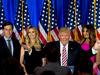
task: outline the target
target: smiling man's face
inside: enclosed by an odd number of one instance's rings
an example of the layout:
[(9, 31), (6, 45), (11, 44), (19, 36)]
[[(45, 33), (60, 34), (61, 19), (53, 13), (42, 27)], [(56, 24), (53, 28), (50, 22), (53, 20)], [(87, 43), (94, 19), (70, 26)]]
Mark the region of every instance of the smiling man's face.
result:
[(70, 34), (65, 32), (60, 32), (59, 35), (60, 40), (63, 45), (65, 45), (69, 42)]

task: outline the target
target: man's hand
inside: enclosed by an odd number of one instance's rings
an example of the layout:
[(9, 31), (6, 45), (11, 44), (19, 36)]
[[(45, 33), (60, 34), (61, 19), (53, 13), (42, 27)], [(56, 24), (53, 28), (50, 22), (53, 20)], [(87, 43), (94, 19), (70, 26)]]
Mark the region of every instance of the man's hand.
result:
[(97, 40), (93, 47), (94, 50), (96, 50), (100, 49), (100, 44)]
[(25, 44), (21, 44), (22, 47), (26, 49), (30, 52), (31, 50), (31, 48), (27, 42), (26, 41), (26, 46)]

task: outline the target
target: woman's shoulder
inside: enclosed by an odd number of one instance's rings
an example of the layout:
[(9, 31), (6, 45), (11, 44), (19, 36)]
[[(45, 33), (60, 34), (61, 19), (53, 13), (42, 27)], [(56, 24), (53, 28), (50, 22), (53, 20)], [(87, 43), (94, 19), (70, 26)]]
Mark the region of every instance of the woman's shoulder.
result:
[(45, 47), (45, 46), (42, 42), (41, 45), (41, 49)]

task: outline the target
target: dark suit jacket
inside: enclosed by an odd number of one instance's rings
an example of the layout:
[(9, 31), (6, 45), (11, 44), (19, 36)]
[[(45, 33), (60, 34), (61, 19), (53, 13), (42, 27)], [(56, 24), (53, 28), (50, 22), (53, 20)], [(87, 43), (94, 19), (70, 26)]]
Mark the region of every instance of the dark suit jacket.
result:
[[(11, 55), (8, 48), (6, 44), (6, 42), (2, 36), (0, 39), (0, 67), (2, 71), (2, 68), (1, 68), (3, 60), (4, 60), (8, 57), (11, 57)], [(20, 45), (18, 40), (13, 38), (12, 39), (14, 48), (14, 52), (13, 57), (17, 58), (19, 61), (20, 57)]]
[[(79, 43), (75, 42), (69, 41), (68, 48), (68, 58), (67, 62), (68, 60), (67, 65), (70, 66), (74, 66), (74, 61), (76, 54), (80, 51), (84, 51), (81, 47), (81, 45)], [(55, 41), (57, 42), (49, 42), (53, 44), (54, 44), (60, 48), (60, 41)], [(86, 52), (88, 53), (90, 57), (93, 56), (92, 51), (91, 49)]]
[(63, 66), (61, 66), (60, 67), (59, 62), (48, 62), (45, 66), (41, 67), (36, 67), (34, 70), (34, 75), (40, 75), (43, 71), (47, 70), (51, 70), (52, 71), (57, 75), (70, 75), (71, 73), (71, 72), (70, 68), (66, 66), (67, 67)]

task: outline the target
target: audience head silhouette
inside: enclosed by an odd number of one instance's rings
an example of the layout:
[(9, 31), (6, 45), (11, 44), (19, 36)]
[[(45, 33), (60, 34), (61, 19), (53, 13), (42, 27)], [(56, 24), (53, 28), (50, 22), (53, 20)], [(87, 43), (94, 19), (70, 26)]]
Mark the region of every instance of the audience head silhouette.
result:
[(48, 43), (46, 46), (46, 57), (49, 62), (54, 62), (58, 61), (58, 60), (60, 56), (60, 49), (54, 44)]
[(25, 75), (23, 69), (20, 64), (18, 60), (16, 58), (12, 57), (10, 57), (6, 58), (3, 62), (3, 66), (4, 72), (5, 75)]
[(91, 59), (84, 58), (80, 59), (81, 60), (77, 63), (79, 64), (78, 67), (78, 74), (81, 75), (92, 75), (93, 71), (93, 61), (92, 63)]
[(39, 75), (56, 75), (53, 71), (49, 70), (46, 70), (44, 71)]
[(76, 55), (74, 63), (74, 70), (73, 75), (85, 75), (83, 74), (87, 75), (91, 75), (92, 73), (93, 68), (93, 64), (88, 53), (85, 51), (79, 51)]

